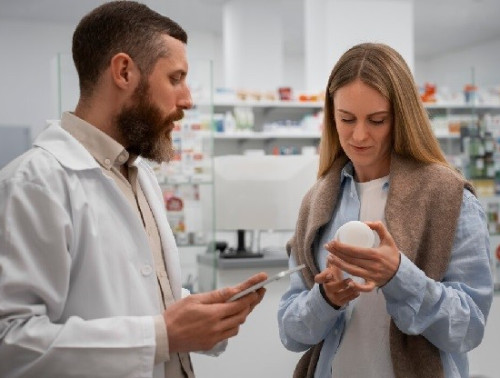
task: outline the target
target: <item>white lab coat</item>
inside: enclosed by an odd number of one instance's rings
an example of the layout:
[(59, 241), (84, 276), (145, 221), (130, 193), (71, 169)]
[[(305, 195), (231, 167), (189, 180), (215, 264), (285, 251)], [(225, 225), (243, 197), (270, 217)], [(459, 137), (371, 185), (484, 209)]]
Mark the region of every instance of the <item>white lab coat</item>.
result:
[[(48, 377), (107, 377), (132, 378), (147, 377), (164, 378), (163, 364), (154, 365), (155, 335), (153, 316), (160, 314), (154, 264), (143, 225), (112, 179), (106, 176), (88, 151), (60, 126), (52, 125), (42, 132), (35, 142), (35, 147), (0, 171), (0, 377)], [(162, 195), (153, 172), (144, 161), (138, 159), (139, 179), (158, 225), (168, 274), (175, 300), (181, 297), (180, 267), (177, 248), (165, 214)]]

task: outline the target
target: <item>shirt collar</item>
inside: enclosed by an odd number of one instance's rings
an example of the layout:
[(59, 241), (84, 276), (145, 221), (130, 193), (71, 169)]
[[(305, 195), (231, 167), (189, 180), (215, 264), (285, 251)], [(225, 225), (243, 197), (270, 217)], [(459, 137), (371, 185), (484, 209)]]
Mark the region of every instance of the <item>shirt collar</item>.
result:
[(113, 166), (118, 167), (126, 163), (131, 166), (135, 161), (137, 157), (136, 155), (130, 155), (124, 147), (111, 137), (96, 127), (69, 112), (64, 112), (62, 118), (62, 128), (72, 135), (76, 140), (82, 144), (102, 167), (109, 170)]
[(354, 180), (354, 170), (353, 165), (351, 161), (348, 161), (341, 171), (341, 184), (347, 179)]
[[(352, 163), (353, 162), (349, 160), (346, 164), (341, 171), (341, 185), (343, 184), (345, 180), (348, 180), (354, 182), (354, 168)], [(390, 175), (389, 178), (387, 182), (382, 186), (382, 189), (385, 190), (389, 188), (390, 179)]]

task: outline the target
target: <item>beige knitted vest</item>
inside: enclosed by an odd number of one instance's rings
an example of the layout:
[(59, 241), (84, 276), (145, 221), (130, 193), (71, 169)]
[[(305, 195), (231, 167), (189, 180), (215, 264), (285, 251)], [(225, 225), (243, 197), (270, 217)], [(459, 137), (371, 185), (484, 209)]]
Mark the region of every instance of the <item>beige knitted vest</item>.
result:
[[(432, 279), (440, 281), (446, 271), (450, 258), (457, 223), (460, 212), (464, 187), (474, 192), (473, 187), (455, 172), (446, 167), (436, 164), (423, 164), (393, 154), (390, 169), (390, 184), (385, 213), (387, 226), (399, 249), (403, 253)], [(316, 182), (303, 199), (294, 236), (287, 244), (287, 252), (293, 254), (298, 264), (306, 263), (307, 269), (302, 270), (305, 281), (310, 289), (314, 284), (314, 276), (320, 272), (314, 258), (312, 246), (319, 229), (330, 220), (337, 202), (340, 187), (341, 171), (347, 162), (347, 158), (341, 158), (336, 160), (328, 173)], [(444, 377), (439, 350), (422, 336), (412, 336), (402, 333), (391, 319), (390, 330), (390, 345), (392, 364), (396, 378), (413, 378)], [(295, 370), (294, 377), (299, 378), (313, 377), (323, 342), (312, 347), (302, 356)]]

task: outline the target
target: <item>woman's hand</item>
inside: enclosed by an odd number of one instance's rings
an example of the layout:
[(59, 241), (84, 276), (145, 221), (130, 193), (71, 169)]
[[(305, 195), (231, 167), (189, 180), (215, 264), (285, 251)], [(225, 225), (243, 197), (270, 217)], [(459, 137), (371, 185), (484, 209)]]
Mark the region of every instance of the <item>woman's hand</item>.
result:
[(395, 274), (399, 268), (400, 260), (400, 253), (392, 237), (381, 221), (376, 222), (365, 222), (369, 227), (377, 232), (381, 241), (377, 248), (360, 248), (347, 245), (334, 240), (328, 243), (325, 247), (330, 253), (328, 257), (328, 264), (349, 273), (354, 276), (358, 276), (364, 278), (367, 282), (364, 286), (353, 281), (353, 285), (361, 291), (367, 291), (362, 288), (371, 283), (378, 287), (385, 285)]
[(360, 292), (351, 278), (344, 279), (342, 271), (337, 267), (329, 264), (326, 269), (315, 276), (315, 282), (323, 286), (323, 292), (327, 297), (328, 301), (335, 306), (339, 308), (345, 305), (352, 300), (358, 297)]

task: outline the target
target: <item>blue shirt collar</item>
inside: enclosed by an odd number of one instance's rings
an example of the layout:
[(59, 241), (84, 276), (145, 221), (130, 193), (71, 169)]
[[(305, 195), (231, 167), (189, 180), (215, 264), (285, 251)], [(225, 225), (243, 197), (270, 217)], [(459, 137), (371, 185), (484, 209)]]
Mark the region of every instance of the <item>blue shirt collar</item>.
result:
[[(349, 182), (354, 182), (354, 169), (353, 165), (351, 161), (348, 161), (341, 171), (341, 187), (344, 183), (346, 179)], [(383, 189), (383, 190), (387, 190), (389, 187), (390, 179), (389, 177), (389, 181), (384, 184)]]

